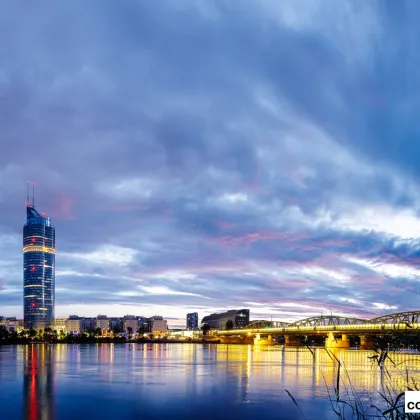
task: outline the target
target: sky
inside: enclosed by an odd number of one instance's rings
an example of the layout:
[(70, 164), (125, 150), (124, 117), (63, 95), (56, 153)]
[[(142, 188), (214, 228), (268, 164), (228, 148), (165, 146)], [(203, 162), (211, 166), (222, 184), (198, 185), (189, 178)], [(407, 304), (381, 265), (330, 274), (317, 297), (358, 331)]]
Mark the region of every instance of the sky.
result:
[(172, 326), (184, 325), (186, 313), (198, 311), (200, 317), (229, 309), (250, 308), (252, 319), (295, 320), (325, 314), (362, 318), (419, 309), (420, 253), (420, 164), (420, 121), (418, 113), (420, 102), (419, 1), (275, 0), (177, 0), (153, 1), (75, 0), (27, 2), (0, 1), (0, 315), (23, 317), (22, 227), (25, 222), (26, 181), (35, 181), (35, 207), (50, 216), (56, 229), (56, 317), (83, 316), (163, 315)]

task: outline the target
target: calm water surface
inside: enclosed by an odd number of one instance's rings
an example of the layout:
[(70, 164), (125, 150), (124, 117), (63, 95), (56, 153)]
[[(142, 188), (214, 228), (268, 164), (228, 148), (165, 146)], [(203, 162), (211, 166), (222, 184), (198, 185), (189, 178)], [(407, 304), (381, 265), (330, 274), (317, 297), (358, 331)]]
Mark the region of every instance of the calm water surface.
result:
[[(307, 419), (337, 419), (331, 408), (327, 387), (333, 394), (337, 375), (337, 365), (324, 349), (315, 349), (314, 356), (306, 349), (272, 347), (263, 348), (236, 345), (162, 344), (109, 344), (63, 345), (0, 346), (0, 419), (50, 420), (115, 419), (293, 419), (304, 418), (285, 390), (292, 394)], [(345, 395), (350, 380), (358, 394), (367, 402), (381, 403), (374, 390), (380, 390), (384, 380), (384, 373), (368, 358), (373, 352), (347, 350), (335, 353), (345, 367), (341, 372), (340, 392)], [(397, 370), (407, 368), (411, 376), (420, 379), (420, 356), (396, 354), (392, 356), (398, 368), (388, 363), (395, 389), (404, 387), (404, 373), (397, 374)]]

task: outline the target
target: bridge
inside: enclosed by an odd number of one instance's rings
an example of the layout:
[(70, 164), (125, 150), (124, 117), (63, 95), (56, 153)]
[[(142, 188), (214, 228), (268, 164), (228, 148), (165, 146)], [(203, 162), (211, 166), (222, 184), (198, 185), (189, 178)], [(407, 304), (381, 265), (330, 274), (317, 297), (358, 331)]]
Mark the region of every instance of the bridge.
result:
[(306, 318), (296, 322), (290, 323), (271, 321), (256, 321), (241, 329), (222, 330), (214, 331), (213, 334), (222, 337), (231, 337), (236, 336), (252, 338), (255, 344), (273, 344), (273, 336), (285, 336), (285, 346), (294, 346), (300, 343), (293, 337), (311, 335), (326, 336), (325, 346), (329, 348), (348, 348), (350, 345), (347, 335), (355, 335), (360, 336), (361, 348), (370, 348), (373, 344), (373, 337), (390, 333), (412, 334), (416, 333), (420, 333), (420, 311), (411, 311), (396, 313), (375, 318), (368, 320), (348, 317), (334, 316), (323, 316)]

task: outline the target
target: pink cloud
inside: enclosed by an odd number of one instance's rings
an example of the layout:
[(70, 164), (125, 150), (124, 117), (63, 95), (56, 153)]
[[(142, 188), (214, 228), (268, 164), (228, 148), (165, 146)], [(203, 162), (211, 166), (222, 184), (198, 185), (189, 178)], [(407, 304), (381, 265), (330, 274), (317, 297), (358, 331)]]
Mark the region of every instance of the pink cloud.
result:
[(283, 235), (272, 232), (259, 232), (261, 233), (255, 232), (257, 233), (250, 233), (243, 236), (236, 237), (232, 236), (225, 236), (218, 238), (219, 242), (225, 245), (246, 245), (248, 246), (256, 242), (264, 240), (268, 240), (279, 239), (283, 237)]
[(217, 226), (221, 228), (222, 229), (228, 229), (232, 228), (236, 226), (234, 223), (221, 220), (216, 220), (215, 222)]
[(251, 169), (253, 173), (253, 179), (248, 183), (244, 183), (242, 184), (246, 191), (247, 191), (253, 194), (257, 194), (261, 193), (261, 171), (259, 166), (257, 162), (256, 161)]
[(264, 241), (269, 240), (282, 240), (290, 242), (297, 241), (306, 237), (304, 233), (296, 235), (288, 235), (284, 233), (273, 231), (264, 231), (262, 232), (258, 232), (250, 233), (240, 236), (223, 236), (215, 239), (217, 242), (223, 245), (242, 245), (249, 246), (256, 242)]
[(384, 252), (376, 259), (381, 260), (390, 263), (392, 263), (402, 265), (412, 264), (417, 266), (420, 265), (420, 257), (402, 257), (386, 252)]
[(306, 244), (297, 244), (293, 246), (293, 249), (303, 251), (309, 251), (318, 250), (322, 248), (336, 248), (344, 246), (349, 247), (353, 245), (353, 241), (349, 239), (323, 239), (325, 240), (314, 241), (310, 243)]
[(143, 210), (147, 210), (151, 208), (149, 206), (139, 205), (126, 205), (124, 206), (115, 206), (105, 210), (114, 211), (128, 211)]
[(54, 211), (55, 215), (58, 219), (71, 220), (75, 218), (73, 211), (74, 207), (74, 200), (67, 194), (61, 191), (56, 202), (54, 206)]
[(354, 276), (351, 278), (351, 282), (355, 285), (377, 285), (384, 284), (388, 279), (385, 277), (380, 275), (376, 276), (362, 275), (356, 275), (358, 276)]

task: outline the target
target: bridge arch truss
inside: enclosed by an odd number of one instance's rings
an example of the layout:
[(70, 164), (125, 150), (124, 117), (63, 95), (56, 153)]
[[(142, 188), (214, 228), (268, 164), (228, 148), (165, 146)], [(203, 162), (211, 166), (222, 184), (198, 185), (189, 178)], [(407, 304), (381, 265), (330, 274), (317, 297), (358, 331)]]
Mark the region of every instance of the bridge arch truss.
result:
[(254, 321), (243, 328), (248, 329), (256, 329), (275, 328), (282, 328), (286, 327), (290, 325), (290, 323), (277, 321), (273, 321), (257, 320), (259, 321)]
[(288, 325), (290, 327), (308, 327), (327, 326), (350, 325), (363, 324), (366, 320), (355, 318), (344, 317), (338, 316), (326, 316), (320, 315), (322, 316), (306, 318), (302, 320), (297, 321)]
[(409, 311), (407, 312), (403, 312), (386, 315), (365, 321), (365, 323), (374, 324), (420, 324), (420, 311)]

